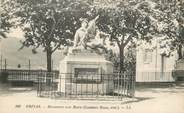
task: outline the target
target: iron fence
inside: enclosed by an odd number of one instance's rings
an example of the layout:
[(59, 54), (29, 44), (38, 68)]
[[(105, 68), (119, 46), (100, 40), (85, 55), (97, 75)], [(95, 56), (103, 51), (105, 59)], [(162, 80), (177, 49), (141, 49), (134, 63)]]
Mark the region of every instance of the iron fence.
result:
[(133, 74), (114, 73), (112, 74), (102, 74), (98, 75), (88, 74), (77, 76), (75, 74), (71, 73), (63, 73), (58, 76), (51, 73), (48, 73), (44, 75), (39, 75), (37, 79), (38, 83), (37, 91), (37, 95), (41, 97), (61, 98), (62, 99), (104, 99), (121, 99), (124, 97), (132, 97), (134, 96), (135, 88), (135, 75)]
[(60, 73), (60, 75), (58, 71), (53, 72), (49, 72), (40, 70), (35, 71), (21, 70), (8, 70), (10, 71), (6, 71), (8, 77), (7, 78), (9, 83), (15, 83), (20, 85), (18, 86), (23, 86), (32, 84), (36, 84), (36, 88), (37, 96), (42, 97), (47, 97), (65, 99), (90, 99), (109, 100), (122, 99), (125, 97), (132, 97), (134, 96), (135, 86), (135, 74), (131, 74), (119, 73), (116, 72), (112, 74), (106, 74), (84, 73), (77, 74), (71, 73)]
[[(4, 70), (0, 73), (4, 74), (2, 75), (6, 77), (3, 78), (6, 78), (6, 81), (13, 86), (34, 86), (32, 85), (37, 84), (38, 80), (38, 77), (39, 75), (44, 76), (48, 75), (52, 76), (54, 75), (58, 75), (59, 72), (58, 71), (48, 72), (44, 70)], [(53, 76), (56, 77), (58, 76)], [(53, 79), (55, 79), (54, 77)]]

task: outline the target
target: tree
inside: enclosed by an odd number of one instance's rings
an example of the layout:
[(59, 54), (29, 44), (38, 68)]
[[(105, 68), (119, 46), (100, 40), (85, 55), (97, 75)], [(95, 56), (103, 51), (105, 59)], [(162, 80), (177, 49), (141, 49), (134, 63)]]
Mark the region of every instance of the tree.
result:
[(184, 43), (184, 6), (184, 2), (180, 1), (172, 0), (168, 1), (167, 1), (160, 3), (156, 2), (152, 2), (154, 5), (147, 10), (146, 13), (149, 14), (152, 19), (152, 22), (155, 26), (155, 34), (154, 32), (155, 37), (159, 35), (160, 37), (164, 37), (165, 38), (161, 39), (161, 42), (165, 42), (164, 47), (161, 43), (161, 47), (159, 48), (163, 49), (162, 53), (161, 54), (166, 56), (170, 56), (172, 52), (173, 51), (177, 50), (179, 57), (179, 59), (182, 58), (181, 49)]
[(182, 49), (184, 46), (184, 2), (180, 1), (181, 2), (175, 3), (175, 6), (169, 6), (172, 7), (173, 11), (172, 9), (170, 12), (175, 14), (175, 18), (178, 24), (175, 26), (176, 28), (175, 32), (174, 30), (173, 33), (175, 37), (175, 39), (172, 44), (173, 44), (174, 48), (175, 46), (178, 54), (178, 59), (180, 59), (184, 58), (183, 54), (182, 53)]
[(142, 10), (138, 9), (141, 11), (148, 15), (149, 15), (152, 24), (154, 29), (152, 33), (152, 37), (157, 38), (159, 39), (161, 52), (160, 54), (168, 57), (171, 55), (173, 51), (177, 51), (178, 53), (179, 58), (180, 60), (183, 56), (182, 55), (182, 48), (184, 44), (184, 2), (180, 0), (163, 0), (157, 1), (153, 0), (149, 0), (146, 2), (142, 2), (140, 6)]
[(178, 30), (177, 37), (174, 43), (175, 46), (178, 46), (177, 51), (178, 55), (178, 59), (183, 59), (184, 57), (184, 55), (182, 53), (182, 49), (184, 46), (184, 26), (180, 24), (179, 23)]
[[(10, 16), (6, 13), (8, 12), (2, 9), (0, 9), (0, 39), (3, 38), (7, 38), (6, 32), (7, 34), (12, 26), (12, 24), (9, 20)], [(1, 0), (0, 3), (2, 2)], [(0, 6), (1, 8), (1, 4)]]
[(100, 16), (98, 21), (98, 25), (99, 29), (106, 33), (110, 34), (110, 41), (118, 46), (119, 50), (120, 66), (120, 72), (124, 72), (125, 71), (124, 64), (124, 58), (125, 48), (127, 48), (130, 43), (135, 43), (137, 39), (138, 40), (141, 39), (146, 40), (150, 40), (149, 31), (150, 33), (151, 29), (152, 25), (151, 25), (149, 16), (145, 14), (138, 10), (141, 7), (136, 7), (141, 3), (137, 1), (135, 2), (121, 2), (117, 3), (114, 7), (112, 6), (100, 7), (96, 7), (96, 9), (98, 13)]
[[(119, 48), (120, 58), (120, 71), (124, 71), (125, 70), (124, 65), (124, 51), (127, 46), (131, 43), (135, 43), (139, 40), (145, 40), (149, 42), (154, 38), (155, 40), (157, 37), (160, 42), (165, 42), (164, 46), (163, 47), (160, 43), (160, 48), (165, 50), (161, 54), (166, 56), (170, 56), (171, 52), (174, 50), (178, 50), (181, 59), (181, 44), (183, 47), (184, 41), (183, 34), (184, 10), (184, 3), (181, 1), (177, 1), (163, 2), (165, 3), (154, 1), (155, 0), (139, 1), (140, 0), (132, 2), (133, 1), (125, 2), (127, 1), (118, 3), (113, 7), (103, 7), (100, 9), (101, 17), (99, 28), (105, 32), (109, 33), (111, 36), (111, 41), (116, 43), (117, 44)], [(160, 37), (164, 37), (164, 38), (160, 40)]]
[(74, 0), (16, 0), (12, 1), (10, 0), (8, 1), (4, 1), (3, 5), (5, 9), (10, 10), (13, 15), (12, 20), (16, 20), (16, 22), (15, 26), (18, 26), (22, 28), (25, 34), (25, 39), (22, 43), (23, 45), (21, 49), (24, 47), (31, 47), (33, 53), (36, 53), (36, 49), (40, 47), (46, 52), (47, 58), (47, 70), (51, 72), (51, 63), (52, 55), (56, 50), (62, 46), (68, 46), (72, 45), (72, 41), (74, 34), (76, 30), (79, 26), (79, 18), (87, 16), (86, 11), (88, 8), (88, 4), (79, 0), (78, 1)]

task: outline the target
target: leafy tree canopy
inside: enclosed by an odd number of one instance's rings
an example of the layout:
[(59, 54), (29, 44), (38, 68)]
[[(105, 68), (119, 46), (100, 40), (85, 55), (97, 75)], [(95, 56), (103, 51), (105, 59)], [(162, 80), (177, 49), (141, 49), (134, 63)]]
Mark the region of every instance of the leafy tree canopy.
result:
[(80, 18), (85, 18), (90, 16), (86, 13), (89, 8), (90, 8), (88, 3), (81, 0), (12, 0), (7, 0), (3, 2), (3, 7), (7, 12), (8, 15), (12, 15), (11, 20), (15, 22), (14, 26), (21, 27), (25, 34), (25, 40), (21, 43), (23, 44), (22, 48), (25, 47), (32, 47), (33, 51), (33, 53), (36, 53), (36, 49), (40, 47), (46, 52), (47, 56), (47, 70), (51, 72), (51, 61), (52, 53), (62, 46), (68, 46), (72, 45), (72, 41), (76, 30), (80, 25)]

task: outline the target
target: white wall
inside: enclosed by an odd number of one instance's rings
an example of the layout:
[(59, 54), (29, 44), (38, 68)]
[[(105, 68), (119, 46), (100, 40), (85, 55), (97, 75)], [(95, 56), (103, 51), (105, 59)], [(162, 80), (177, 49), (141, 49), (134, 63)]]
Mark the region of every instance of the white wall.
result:
[(168, 57), (164, 57), (163, 74), (162, 71), (162, 58), (160, 53), (158, 43), (154, 49), (152, 49), (152, 58), (151, 62), (148, 63), (144, 62), (144, 59), (145, 49), (148, 49), (148, 46), (139, 46), (141, 47), (137, 48), (136, 57), (136, 82), (173, 82), (174, 80), (174, 78), (172, 76), (172, 70), (173, 70), (175, 66), (175, 62), (177, 58), (177, 55), (175, 51), (174, 54), (175, 55)]

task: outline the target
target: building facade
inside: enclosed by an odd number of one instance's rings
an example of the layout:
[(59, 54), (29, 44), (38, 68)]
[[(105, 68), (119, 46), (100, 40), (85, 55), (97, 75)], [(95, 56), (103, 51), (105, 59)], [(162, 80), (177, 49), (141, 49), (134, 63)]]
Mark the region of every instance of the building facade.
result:
[(173, 51), (171, 55), (169, 56), (162, 55), (161, 52), (160, 44), (157, 41), (154, 46), (154, 44), (144, 44), (140, 45), (137, 49), (136, 56), (136, 82), (173, 82), (176, 80), (175, 76), (172, 75), (173, 71), (176, 67), (176, 63), (177, 63), (178, 56), (176, 51)]

